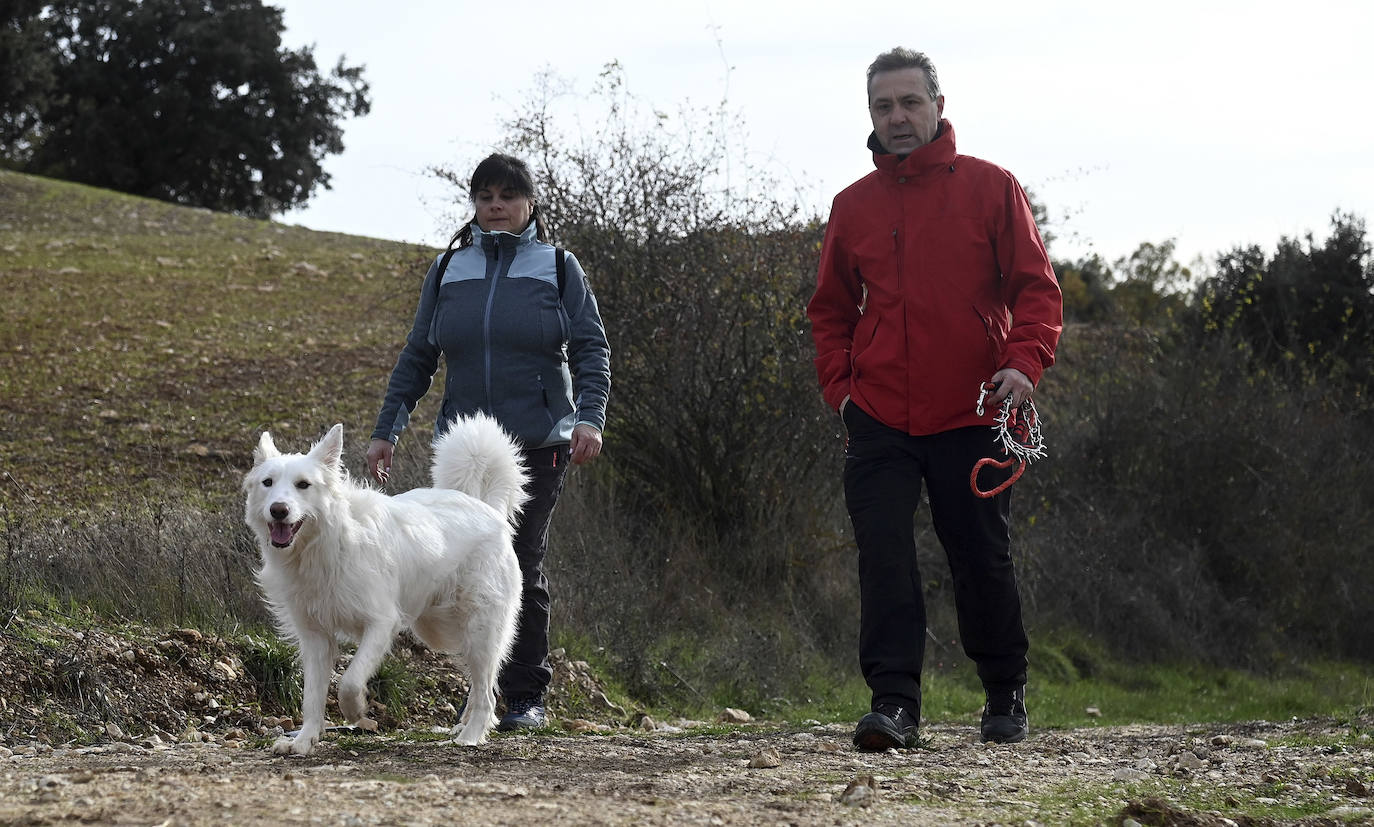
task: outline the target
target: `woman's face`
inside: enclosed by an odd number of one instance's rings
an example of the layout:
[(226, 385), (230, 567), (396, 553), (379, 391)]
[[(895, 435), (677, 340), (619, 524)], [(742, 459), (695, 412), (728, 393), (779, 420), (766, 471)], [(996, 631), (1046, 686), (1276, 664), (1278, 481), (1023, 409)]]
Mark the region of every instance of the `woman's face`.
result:
[(504, 231), (515, 234), (521, 233), (528, 224), (532, 213), (532, 204), (529, 198), (508, 187), (495, 184), (477, 190), (474, 199), (477, 223), (486, 232)]

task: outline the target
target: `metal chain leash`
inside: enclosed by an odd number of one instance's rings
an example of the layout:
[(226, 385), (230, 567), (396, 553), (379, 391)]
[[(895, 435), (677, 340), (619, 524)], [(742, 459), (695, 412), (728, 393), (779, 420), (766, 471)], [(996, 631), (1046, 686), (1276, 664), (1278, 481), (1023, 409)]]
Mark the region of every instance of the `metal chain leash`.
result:
[[(1027, 398), (1017, 408), (1012, 406), (1012, 396), (1008, 394), (994, 418), (995, 443), (999, 444), (1006, 458), (1001, 460), (989, 457), (977, 460), (970, 476), (970, 483), (973, 493), (980, 498), (991, 498), (1004, 491), (1019, 479), (1030, 462), (1046, 457), (1046, 453), (1039, 415), (1031, 399)], [(1014, 465), (1015, 469), (1008, 479), (991, 490), (986, 491), (979, 488), (977, 478), (980, 471), (987, 466), (1005, 469)], [(990, 382), (981, 383), (975, 410), (979, 417), (985, 415), (985, 399), (997, 386)]]

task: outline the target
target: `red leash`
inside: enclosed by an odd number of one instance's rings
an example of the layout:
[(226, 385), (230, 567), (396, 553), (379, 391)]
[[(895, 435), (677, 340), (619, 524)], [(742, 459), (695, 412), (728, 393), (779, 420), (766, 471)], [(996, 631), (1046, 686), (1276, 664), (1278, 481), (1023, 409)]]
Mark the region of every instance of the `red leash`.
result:
[[(990, 498), (1006, 490), (1020, 478), (1031, 461), (1042, 458), (1046, 455), (1038, 414), (1030, 398), (1025, 399), (1019, 407), (1013, 409), (1011, 395), (1007, 395), (995, 419), (993, 430), (997, 433), (994, 442), (1000, 443), (1006, 458), (1001, 460), (989, 457), (977, 460), (970, 475), (971, 489), (978, 498)], [(1001, 469), (1012, 467), (1015, 463), (1015, 469), (1009, 478), (988, 492), (980, 489), (977, 480), (979, 472), (985, 467), (990, 466)], [(990, 382), (983, 382), (980, 387), (976, 408), (977, 415), (983, 416), (985, 412), (984, 402), (989, 393), (995, 391), (997, 386)]]

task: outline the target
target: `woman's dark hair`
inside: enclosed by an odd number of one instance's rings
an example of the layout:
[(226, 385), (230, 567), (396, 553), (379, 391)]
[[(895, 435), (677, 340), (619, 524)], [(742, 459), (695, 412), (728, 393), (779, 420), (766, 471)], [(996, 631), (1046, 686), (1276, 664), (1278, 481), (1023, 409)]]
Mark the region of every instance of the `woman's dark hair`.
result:
[[(547, 241), (545, 227), (541, 219), (539, 206), (532, 177), (528, 167), (522, 160), (507, 154), (493, 153), (478, 164), (469, 182), (469, 200), (474, 200), (481, 189), (510, 189), (529, 199), (531, 203), (531, 219), (535, 222), (537, 239)], [(473, 244), (473, 224), (477, 221), (475, 217), (458, 230), (450, 240), (449, 247), (456, 245), (460, 250)]]

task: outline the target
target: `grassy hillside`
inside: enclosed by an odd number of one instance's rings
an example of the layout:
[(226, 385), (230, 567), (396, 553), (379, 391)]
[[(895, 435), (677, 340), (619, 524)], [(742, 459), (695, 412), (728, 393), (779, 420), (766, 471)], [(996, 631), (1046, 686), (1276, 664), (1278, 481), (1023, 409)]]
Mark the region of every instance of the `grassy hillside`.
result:
[(0, 506), (24, 505), (45, 512), (95, 507), (154, 492), (159, 501), (234, 488), (260, 430), (271, 429), (284, 447), (301, 448), (334, 422), (343, 422), (354, 455), (360, 452), (408, 324), (430, 250), (398, 243), (315, 231), (185, 208), (89, 187), (0, 171), (0, 476)]

